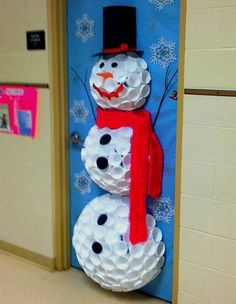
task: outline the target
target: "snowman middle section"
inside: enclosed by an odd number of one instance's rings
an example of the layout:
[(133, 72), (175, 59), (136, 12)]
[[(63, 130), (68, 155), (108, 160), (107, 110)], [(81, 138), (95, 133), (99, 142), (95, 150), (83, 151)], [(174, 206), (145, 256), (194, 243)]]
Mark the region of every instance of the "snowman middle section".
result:
[(132, 128), (128, 127), (122, 127), (114, 130), (107, 128), (100, 128), (95, 124), (90, 130), (85, 140), (81, 153), (81, 157), (85, 164), (85, 167), (93, 181), (103, 189), (111, 193), (123, 195), (128, 195), (130, 188), (130, 179), (131, 149), (131, 140), (133, 132)]

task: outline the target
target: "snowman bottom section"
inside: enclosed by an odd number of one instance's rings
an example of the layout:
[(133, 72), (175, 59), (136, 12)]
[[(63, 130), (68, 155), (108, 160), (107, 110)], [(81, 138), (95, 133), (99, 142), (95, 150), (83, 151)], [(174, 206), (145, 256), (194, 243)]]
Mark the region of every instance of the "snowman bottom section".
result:
[(155, 219), (147, 213), (146, 220), (148, 232), (148, 237), (147, 241), (136, 245), (132, 245), (129, 240), (129, 197), (123, 197), (112, 194), (106, 194), (97, 197), (88, 203), (81, 213), (74, 227), (73, 242), (77, 258), (81, 266), (89, 277), (98, 283), (104, 288), (114, 291), (121, 291), (125, 292), (137, 289), (142, 287), (158, 276), (164, 263), (165, 244), (162, 241), (162, 234), (160, 229), (155, 226)]

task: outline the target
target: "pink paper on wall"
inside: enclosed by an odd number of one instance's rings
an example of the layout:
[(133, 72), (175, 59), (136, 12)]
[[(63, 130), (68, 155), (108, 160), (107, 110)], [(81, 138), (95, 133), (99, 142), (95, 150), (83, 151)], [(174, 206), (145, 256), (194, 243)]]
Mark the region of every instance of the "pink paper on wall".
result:
[(38, 104), (37, 95), (37, 89), (33, 87), (7, 86), (0, 86), (0, 131), (13, 134), (20, 135), (35, 137), (36, 133), (37, 117), (37, 108)]

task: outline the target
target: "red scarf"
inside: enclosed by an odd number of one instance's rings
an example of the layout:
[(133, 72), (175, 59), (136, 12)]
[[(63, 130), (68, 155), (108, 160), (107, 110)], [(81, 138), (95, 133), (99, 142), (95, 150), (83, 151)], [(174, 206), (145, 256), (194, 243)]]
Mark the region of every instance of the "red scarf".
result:
[(153, 130), (149, 112), (141, 109), (127, 112), (118, 110), (105, 110), (101, 108), (97, 108), (97, 127), (102, 128), (107, 127), (111, 129), (116, 129), (122, 127), (131, 127), (133, 130), (133, 135), (131, 139), (131, 173), (130, 196), (130, 211), (129, 215), (130, 225), (130, 240), (133, 245), (147, 240), (146, 217), (146, 195), (154, 197), (158, 197), (161, 193), (163, 162), (163, 154), (161, 146)]

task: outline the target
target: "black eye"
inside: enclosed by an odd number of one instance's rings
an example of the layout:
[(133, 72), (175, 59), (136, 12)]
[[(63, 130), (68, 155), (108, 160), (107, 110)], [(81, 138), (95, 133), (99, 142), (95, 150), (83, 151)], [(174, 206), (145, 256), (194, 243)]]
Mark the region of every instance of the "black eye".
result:
[(111, 67), (113, 67), (114, 68), (118, 66), (118, 63), (117, 62), (113, 62), (111, 65)]
[(99, 66), (99, 68), (103, 68), (105, 64), (103, 63), (105, 62), (101, 62)]

